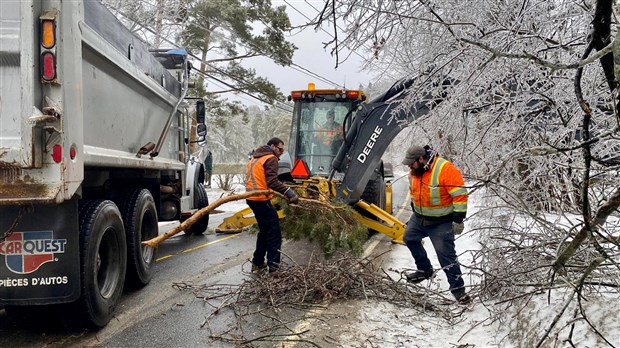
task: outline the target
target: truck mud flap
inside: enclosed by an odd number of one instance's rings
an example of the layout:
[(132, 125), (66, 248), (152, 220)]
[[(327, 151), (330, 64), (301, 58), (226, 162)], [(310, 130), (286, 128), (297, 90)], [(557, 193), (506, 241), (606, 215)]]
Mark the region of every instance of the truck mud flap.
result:
[[(80, 295), (80, 282), (78, 220), (77, 199), (55, 205), (36, 205), (26, 210), (18, 220), (16, 228), (0, 244), (0, 304), (11, 305), (28, 305), (62, 303), (76, 301)], [(0, 206), (0, 238), (13, 225), (20, 213), (20, 207)]]

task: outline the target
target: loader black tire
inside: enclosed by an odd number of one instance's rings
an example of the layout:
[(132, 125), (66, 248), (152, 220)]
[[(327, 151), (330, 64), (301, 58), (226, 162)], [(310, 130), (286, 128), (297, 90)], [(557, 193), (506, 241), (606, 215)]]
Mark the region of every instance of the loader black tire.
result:
[(158, 223), (156, 206), (152, 195), (148, 189), (135, 189), (125, 192), (119, 203), (120, 210), (123, 218), (127, 243), (127, 271), (125, 280), (127, 288), (136, 289), (143, 287), (149, 283), (152, 278), (156, 252), (156, 248), (142, 245), (141, 242), (157, 237), (158, 233)]
[(361, 197), (361, 199), (369, 203), (374, 204), (383, 209), (385, 209), (386, 205), (386, 185), (383, 176), (379, 174), (374, 176), (368, 183)]
[[(197, 209), (201, 209), (209, 205), (208, 196), (205, 188), (202, 183), (198, 183), (195, 187), (194, 194), (194, 207)], [(205, 233), (208, 227), (209, 219), (209, 214), (205, 214), (201, 219), (197, 221), (189, 228), (189, 235), (201, 235)]]
[(109, 322), (113, 315), (122, 293), (125, 278), (127, 258), (127, 250), (124, 226), (120, 212), (115, 203), (109, 200), (85, 200), (80, 202), (79, 228), (80, 232), (80, 263), (81, 297), (75, 304), (77, 314), (82, 317), (84, 325), (91, 328), (101, 328)]
[[(386, 185), (383, 176), (380, 174), (375, 174), (368, 183), (361, 197), (361, 199), (368, 203), (371, 203), (385, 210), (386, 206)], [(360, 211), (361, 214), (368, 217), (373, 218), (373, 216), (365, 211)], [(369, 235), (373, 234), (379, 232), (369, 228)]]

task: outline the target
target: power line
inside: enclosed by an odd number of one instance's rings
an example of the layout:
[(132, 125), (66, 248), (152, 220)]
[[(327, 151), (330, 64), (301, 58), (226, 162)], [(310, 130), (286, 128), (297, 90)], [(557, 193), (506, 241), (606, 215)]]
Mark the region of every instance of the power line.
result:
[[(207, 77), (225, 85), (227, 87), (239, 92), (247, 95), (262, 102), (269, 104), (271, 103), (269, 103), (262, 99), (242, 90), (236, 87), (231, 85), (226, 82), (211, 75), (205, 72), (200, 71), (196, 70), (198, 74), (202, 75), (203, 77)], [(293, 110), (291, 109), (286, 109), (279, 106), (280, 105), (271, 104), (271, 105), (277, 108), (287, 112), (291, 112)]]

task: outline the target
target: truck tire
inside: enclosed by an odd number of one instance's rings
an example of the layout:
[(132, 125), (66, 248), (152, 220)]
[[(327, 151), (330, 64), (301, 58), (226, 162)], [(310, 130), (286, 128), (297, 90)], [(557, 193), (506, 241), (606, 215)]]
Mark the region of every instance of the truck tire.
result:
[(80, 258), (81, 296), (76, 304), (78, 313), (83, 319), (86, 326), (96, 328), (101, 328), (109, 322), (122, 293), (126, 271), (127, 255), (127, 250), (124, 227), (120, 212), (115, 203), (109, 200), (90, 200), (80, 202), (79, 228), (80, 232)]
[(119, 205), (123, 220), (127, 244), (127, 262), (126, 285), (133, 289), (140, 288), (148, 284), (152, 277), (155, 260), (156, 248), (142, 245), (141, 242), (157, 237), (158, 233), (158, 224), (156, 206), (152, 195), (148, 189), (135, 189), (126, 192), (120, 201)]
[[(194, 193), (195, 193), (194, 200), (194, 208), (201, 209), (209, 205), (208, 196), (205, 188), (202, 183), (198, 183), (195, 188)], [(209, 214), (207, 214), (197, 221), (190, 227), (189, 234), (196, 235), (200, 235), (204, 234), (208, 227), (209, 219)]]

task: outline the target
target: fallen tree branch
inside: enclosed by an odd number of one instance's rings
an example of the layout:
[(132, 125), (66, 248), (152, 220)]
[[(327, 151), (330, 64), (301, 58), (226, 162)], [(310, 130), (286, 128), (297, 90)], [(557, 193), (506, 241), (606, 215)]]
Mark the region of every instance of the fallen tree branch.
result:
[(199, 210), (186, 220), (171, 230), (163, 234), (142, 243), (144, 245), (152, 247), (156, 247), (164, 241), (181, 232), (186, 230), (205, 215), (209, 213), (221, 205), (229, 202), (247, 198), (249, 197), (268, 194), (282, 195), (272, 190), (258, 190), (260, 191), (246, 192), (247, 193), (233, 194), (220, 198), (207, 206)]
[[(328, 261), (318, 261), (311, 256), (308, 264), (300, 265), (291, 259), (291, 266), (281, 266), (280, 271), (274, 274), (253, 275), (238, 285), (224, 284), (200, 284), (173, 283), (174, 287), (192, 294), (207, 303), (209, 312), (205, 317), (207, 321), (219, 314), (224, 315), (226, 309), (236, 318), (236, 322), (232, 322), (220, 332), (210, 332), (209, 339), (231, 342), (241, 346), (249, 345), (253, 342), (302, 342), (306, 344), (319, 346), (312, 341), (314, 333), (309, 334), (308, 330), (292, 329), (288, 323), (300, 320), (317, 320), (329, 325), (329, 316), (334, 315), (326, 311), (331, 303), (353, 299), (377, 301), (394, 304), (401, 307), (433, 312), (448, 321), (452, 320), (462, 314), (466, 309), (459, 311), (454, 309), (454, 302), (440, 293), (421, 286), (409, 284), (398, 278), (389, 275), (385, 269), (374, 266), (374, 258), (366, 258), (362, 259), (348, 255), (339, 254)], [(258, 322), (266, 323), (267, 327), (259, 327), (261, 336), (248, 337), (245, 329), (250, 326), (256, 335)], [(280, 313), (284, 313), (288, 321), (283, 321)], [(309, 308), (313, 313), (312, 317), (307, 316)]]

